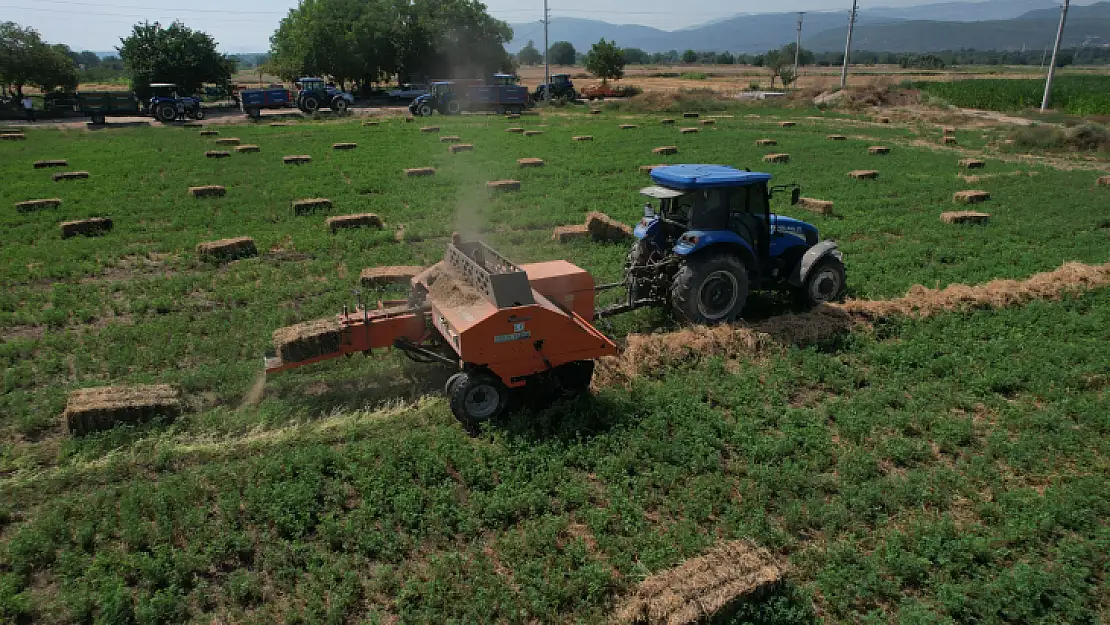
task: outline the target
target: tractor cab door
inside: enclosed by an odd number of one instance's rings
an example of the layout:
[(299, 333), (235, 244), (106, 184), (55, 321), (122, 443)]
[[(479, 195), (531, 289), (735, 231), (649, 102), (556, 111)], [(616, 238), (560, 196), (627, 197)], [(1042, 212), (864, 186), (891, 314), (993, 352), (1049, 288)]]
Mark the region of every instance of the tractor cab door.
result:
[(762, 263), (769, 255), (769, 205), (766, 186), (761, 184), (728, 189), (729, 228), (747, 241)]

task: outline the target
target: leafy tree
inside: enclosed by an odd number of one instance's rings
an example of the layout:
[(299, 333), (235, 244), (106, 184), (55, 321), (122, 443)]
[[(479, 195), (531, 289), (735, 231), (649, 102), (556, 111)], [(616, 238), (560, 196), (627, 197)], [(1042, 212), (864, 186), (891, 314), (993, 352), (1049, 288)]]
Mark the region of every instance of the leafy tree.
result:
[[(815, 64), (816, 56), (812, 51), (808, 50), (803, 47), (799, 56), (799, 66), (807, 66)], [(784, 46), (780, 51), (790, 62), (793, 66), (793, 60), (795, 55), (795, 51), (797, 47), (796, 43), (791, 43)]]
[(610, 79), (618, 80), (624, 77), (625, 58), (621, 50), (612, 42), (607, 42), (603, 37), (598, 43), (594, 44), (585, 58), (585, 66), (588, 71), (604, 81)]
[(638, 48), (624, 48), (622, 51), (626, 64), (647, 64), (652, 62), (652, 56), (643, 50)]
[(13, 22), (2, 22), (0, 26), (0, 83), (5, 91), (11, 91), (22, 97), (23, 85), (33, 85), (45, 91), (49, 91), (59, 87), (74, 89), (79, 81), (77, 71), (68, 48), (60, 45), (49, 45), (42, 40), (38, 32), (30, 28), (24, 28)]
[(723, 65), (727, 65), (736, 64), (736, 59), (730, 52), (726, 51), (716, 55), (714, 60), (715, 64)]
[(793, 68), (794, 62), (794, 46), (791, 44), (780, 49), (769, 51), (763, 55), (763, 60), (762, 65), (770, 69), (771, 73), (771, 88), (774, 88), (776, 78), (781, 78), (783, 83), (784, 87), (794, 82), (796, 78)]
[(577, 53), (574, 47), (571, 43), (564, 41), (560, 41), (552, 44), (549, 49), (549, 61), (551, 64), (567, 66), (575, 64)]
[(693, 49), (688, 49), (682, 54), (681, 61), (686, 64), (692, 64), (696, 63), (698, 59), (698, 55)]
[(541, 64), (544, 60), (542, 55), (535, 46), (534, 41), (529, 40), (527, 44), (521, 49), (517, 56), (518, 62), (523, 65), (533, 66)]
[(118, 49), (130, 75), (132, 87), (141, 100), (148, 98), (151, 92), (149, 84), (163, 82), (176, 84), (185, 92), (197, 92), (204, 83), (226, 84), (235, 70), (235, 61), (218, 52), (215, 40), (206, 33), (193, 30), (176, 21), (168, 27), (163, 27), (159, 22), (136, 24), (130, 36), (121, 40), (121, 45)]

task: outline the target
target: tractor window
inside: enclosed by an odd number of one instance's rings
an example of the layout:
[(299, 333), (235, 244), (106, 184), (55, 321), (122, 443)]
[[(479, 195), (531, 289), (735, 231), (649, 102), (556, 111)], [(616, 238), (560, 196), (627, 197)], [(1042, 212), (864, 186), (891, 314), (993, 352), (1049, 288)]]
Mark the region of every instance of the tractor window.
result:
[(695, 207), (695, 211), (691, 217), (689, 227), (696, 230), (720, 230), (727, 227), (729, 213), (726, 192), (720, 189), (712, 189), (694, 194), (698, 201)]
[(749, 188), (750, 193), (748, 207), (749, 212), (755, 215), (762, 216), (766, 214), (768, 209), (767, 194), (766, 188), (762, 185), (754, 185)]

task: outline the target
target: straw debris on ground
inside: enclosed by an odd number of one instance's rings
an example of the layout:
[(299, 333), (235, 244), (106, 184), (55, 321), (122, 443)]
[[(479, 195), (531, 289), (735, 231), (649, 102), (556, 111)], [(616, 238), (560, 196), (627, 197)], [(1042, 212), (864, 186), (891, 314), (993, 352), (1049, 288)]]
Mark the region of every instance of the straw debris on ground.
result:
[(630, 241), (634, 236), (631, 226), (615, 220), (603, 213), (597, 212), (592, 212), (587, 215), (586, 226), (593, 239), (600, 242), (623, 242)]
[(282, 363), (297, 363), (317, 357), (338, 352), (341, 344), (341, 333), (338, 321), (335, 317), (314, 320), (276, 330), (273, 334), (273, 345)]
[(156, 418), (173, 419), (181, 414), (182, 404), (178, 391), (172, 386), (160, 384), (156, 385), (132, 385), (79, 389), (70, 393), (62, 419), (68, 432), (75, 436), (106, 430), (120, 424), (139, 424), (148, 422)]
[(446, 262), (440, 262), (430, 268), (423, 278), (428, 288), (428, 299), (440, 308), (448, 308), (470, 306), (486, 301), (485, 296), (468, 282)]
[(86, 219), (62, 222), (60, 225), (61, 235), (63, 239), (69, 238), (79, 235), (91, 235), (100, 234), (112, 229), (113, 223), (110, 218), (95, 217)]
[(615, 623), (681, 625), (703, 621), (737, 600), (764, 590), (780, 582), (785, 572), (785, 567), (770, 552), (747, 541), (721, 542), (702, 555), (687, 560), (672, 568), (658, 572), (644, 579), (631, 593), (618, 603), (612, 619)]

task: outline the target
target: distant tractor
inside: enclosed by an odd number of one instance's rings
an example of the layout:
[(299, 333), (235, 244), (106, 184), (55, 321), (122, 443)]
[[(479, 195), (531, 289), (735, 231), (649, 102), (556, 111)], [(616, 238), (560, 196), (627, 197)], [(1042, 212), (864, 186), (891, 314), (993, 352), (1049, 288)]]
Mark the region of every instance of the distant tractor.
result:
[(354, 103), (354, 96), (325, 83), (324, 79), (316, 78), (301, 78), (296, 82), (299, 92), (297, 96), (296, 107), (306, 114), (312, 114), (323, 108), (328, 108), (337, 113), (345, 113), (350, 105)]
[(628, 289), (628, 302), (613, 307), (604, 314), (613, 314), (644, 306), (669, 305), (680, 317), (697, 324), (729, 323), (740, 317), (750, 291), (759, 289), (790, 291), (810, 307), (837, 300), (845, 294), (846, 274), (842, 256), (835, 241), (820, 241), (817, 228), (805, 222), (771, 213), (770, 202), (774, 193), (790, 190), (792, 205), (798, 202), (801, 189), (796, 185), (769, 186), (771, 175), (716, 165), (679, 165), (656, 168), (651, 175), (656, 185), (642, 190), (642, 194), (659, 202), (658, 208), (647, 202), (642, 220), (635, 228), (636, 241), (628, 258), (625, 283)]
[(550, 91), (550, 98), (571, 101), (577, 100), (579, 96), (574, 87), (569, 74), (552, 74), (550, 84), (539, 85), (533, 93), (531, 97), (533, 102), (540, 102), (548, 99), (548, 94)]
[(192, 119), (201, 120), (205, 118), (205, 113), (201, 105), (201, 100), (197, 97), (181, 95), (178, 85), (167, 83), (154, 83), (149, 86), (153, 94), (149, 102), (148, 110), (157, 120), (163, 123), (171, 123), (179, 118), (188, 117)]
[(409, 109), (412, 114), (418, 116), (429, 116), (437, 111), (442, 114), (451, 115), (467, 112), (490, 111), (500, 114), (509, 113), (521, 113), (529, 104), (529, 95), (526, 88), (517, 84), (517, 77), (507, 74), (495, 74), (490, 81), (479, 80), (460, 80), (435, 82), (431, 84), (429, 93), (418, 97), (410, 104)]

